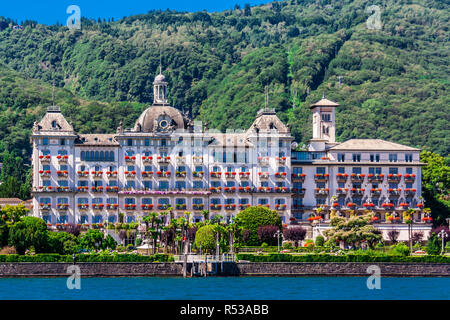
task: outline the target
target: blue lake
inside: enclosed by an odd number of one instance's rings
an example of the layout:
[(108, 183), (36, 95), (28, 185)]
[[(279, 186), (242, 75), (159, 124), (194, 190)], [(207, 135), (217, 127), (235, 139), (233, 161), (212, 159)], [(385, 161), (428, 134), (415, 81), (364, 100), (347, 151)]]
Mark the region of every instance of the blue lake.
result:
[(381, 277), (381, 288), (369, 290), (366, 283), (368, 277), (220, 277), (196, 278), (127, 277), (121, 278), (81, 278), (81, 289), (68, 290), (66, 283), (68, 278), (0, 278), (0, 300), (19, 299), (52, 299), (65, 300), (78, 299), (87, 300), (94, 299), (107, 300), (111, 299), (152, 300), (251, 300), (255, 299), (268, 300), (319, 300), (328, 299), (335, 300), (348, 299), (352, 300), (381, 299), (393, 300), (398, 299), (414, 300), (419, 299), (450, 299), (450, 278), (413, 277), (407, 278)]

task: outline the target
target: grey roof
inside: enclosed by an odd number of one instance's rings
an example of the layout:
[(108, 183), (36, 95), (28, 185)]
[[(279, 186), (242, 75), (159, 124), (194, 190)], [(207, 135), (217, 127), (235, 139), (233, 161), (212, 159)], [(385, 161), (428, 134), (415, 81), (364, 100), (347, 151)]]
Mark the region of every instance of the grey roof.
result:
[(119, 144), (115, 138), (116, 134), (79, 134), (78, 138), (75, 142), (76, 145), (93, 146), (119, 146)]
[(276, 112), (272, 109), (273, 110), (264, 109), (259, 111), (255, 120), (252, 125), (247, 132), (249, 134), (257, 132), (269, 132), (275, 129), (278, 133), (283, 134), (289, 134), (290, 132), (287, 126), (283, 124), (279, 118), (277, 117)]
[(39, 123), (35, 124), (33, 128), (33, 133), (41, 133), (43, 132), (48, 133), (48, 132), (60, 134), (74, 134), (74, 130), (72, 125), (67, 122), (67, 121), (60, 111), (59, 107), (55, 106), (50, 106), (52, 107), (48, 107), (47, 112), (44, 116)]
[(173, 107), (164, 105), (153, 105), (146, 109), (140, 116), (136, 122), (134, 127), (134, 131), (141, 132), (153, 132), (155, 128), (155, 121), (157, 124), (158, 118), (163, 116), (167, 116), (172, 119), (172, 124), (174, 127), (174, 129), (185, 129), (186, 127), (185, 119), (179, 110)]
[(310, 105), (310, 108), (319, 107), (335, 107), (339, 106), (339, 104), (330, 100), (329, 100), (324, 97), (323, 98), (315, 103)]
[(420, 151), (420, 149), (415, 148), (388, 141), (383, 140), (379, 139), (352, 139), (345, 142), (341, 143), (329, 149), (332, 151), (335, 150), (367, 150), (388, 151)]

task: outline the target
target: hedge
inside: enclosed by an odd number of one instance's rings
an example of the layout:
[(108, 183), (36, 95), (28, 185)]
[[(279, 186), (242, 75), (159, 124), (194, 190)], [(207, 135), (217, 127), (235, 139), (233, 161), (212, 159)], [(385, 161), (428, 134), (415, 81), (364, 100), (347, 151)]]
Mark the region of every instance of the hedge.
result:
[[(173, 256), (165, 254), (157, 254), (150, 256), (146, 256), (134, 254), (115, 254), (111, 255), (101, 254), (76, 254), (76, 262), (170, 262), (174, 261)], [(11, 254), (7, 255), (0, 255), (0, 262), (69, 262), (73, 262), (72, 255), (46, 254), (26, 255)]]
[(236, 254), (236, 260), (246, 260), (252, 262), (392, 262), (415, 263), (450, 263), (450, 257), (444, 256), (403, 256), (385, 255), (381, 256), (367, 255), (361, 255), (349, 254), (338, 256), (327, 254), (310, 254), (302, 255), (280, 254), (257, 255), (253, 254)]

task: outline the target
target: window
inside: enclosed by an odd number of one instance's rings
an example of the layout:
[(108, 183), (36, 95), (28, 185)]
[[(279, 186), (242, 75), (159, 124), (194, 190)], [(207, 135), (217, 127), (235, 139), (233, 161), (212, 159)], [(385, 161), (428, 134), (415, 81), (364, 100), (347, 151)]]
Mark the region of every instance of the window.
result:
[(51, 204), (51, 199), (49, 198), (40, 198), (40, 201), (38, 201), (42, 204)]
[(88, 198), (78, 198), (78, 199), (77, 203), (80, 204), (89, 204), (89, 202)]
[(232, 188), (230, 187), (235, 187), (235, 182), (233, 181), (227, 181), (226, 183), (226, 187)]
[(397, 189), (398, 187), (398, 183), (389, 183), (389, 188), (392, 189)]
[(327, 168), (323, 167), (317, 167), (316, 170), (316, 174), (325, 174), (325, 169)]
[(301, 174), (302, 174), (302, 167), (294, 167), (293, 169), (293, 173), (298, 175)]
[(144, 146), (150, 146), (150, 140), (148, 139), (144, 139)]
[(178, 190), (185, 190), (186, 188), (186, 182), (184, 181), (176, 181), (175, 188)]
[(211, 186), (216, 188), (221, 186), (221, 185), (220, 181), (211, 181)]
[(338, 153), (338, 162), (344, 162), (345, 160), (345, 154), (343, 153)]
[(406, 174), (412, 174), (413, 172), (412, 168), (411, 167), (407, 167), (406, 170)]
[(193, 188), (196, 189), (202, 189), (203, 187), (203, 181), (194, 181), (193, 184)]
[(133, 140), (131, 139), (127, 139), (127, 146), (133, 146)]
[(405, 162), (412, 162), (413, 160), (413, 155), (411, 154), (405, 154)]
[(338, 188), (345, 188), (345, 182), (338, 182)]
[(85, 151), (81, 151), (80, 157), (81, 159), (81, 161), (85, 161), (86, 159), (85, 155)]
[(107, 204), (117, 204), (117, 198), (107, 198), (106, 201)]
[(159, 189), (162, 190), (168, 190), (169, 188), (169, 182), (167, 181), (160, 181), (159, 184)]
[(250, 185), (249, 181), (241, 181), (240, 186), (245, 188), (246, 187), (250, 186)]
[(152, 189), (152, 182), (150, 181), (145, 180), (144, 182), (143, 180), (143, 185), (145, 190), (149, 190)]
[(216, 205), (221, 203), (220, 199), (216, 198), (212, 198), (211, 200), (211, 204), (212, 204)]
[(60, 145), (64, 146), (65, 144), (65, 139), (60, 139)]
[(125, 204), (135, 204), (136, 202), (135, 198), (125, 198), (124, 201), (125, 199)]
[(58, 204), (68, 204), (68, 198), (58, 198), (57, 201)]
[(410, 189), (414, 186), (413, 185), (412, 183), (405, 183), (405, 187), (407, 188), (411, 188)]
[(126, 186), (125, 184), (126, 189), (135, 189), (136, 183), (135, 185), (135, 181), (126, 181)]
[(344, 174), (345, 172), (345, 167), (338, 167), (338, 173)]
[(93, 198), (92, 200), (92, 204), (101, 204), (103, 203), (103, 199), (101, 198)]
[(59, 181), (58, 182), (58, 186), (63, 187), (68, 187), (68, 181), (66, 180), (61, 180)]
[(370, 154), (370, 162), (378, 162), (380, 161), (380, 157), (379, 154)]
[(203, 170), (203, 166), (195, 166), (195, 171), (198, 172), (202, 172)]
[(234, 204), (235, 203), (235, 199), (231, 198), (227, 199), (225, 199), (225, 204)]
[(48, 145), (48, 138), (43, 138), (42, 141), (43, 146), (44, 145)]
[(199, 198), (193, 198), (192, 203), (194, 204), (198, 204), (196, 205), (200, 204), (203, 204), (203, 199)]
[(326, 185), (325, 182), (320, 182), (316, 183), (316, 188), (321, 188), (319, 189), (325, 188)]
[(352, 158), (353, 162), (360, 162), (361, 160), (361, 154), (359, 153), (354, 153), (353, 155), (352, 153)]
[(369, 167), (369, 174), (381, 174), (381, 167)]
[(389, 162), (397, 162), (397, 154), (389, 154)]
[(186, 199), (184, 198), (176, 198), (175, 200), (175, 204), (178, 205), (182, 205), (186, 204)]
[(279, 167), (277, 171), (280, 172), (286, 172), (286, 168), (284, 167)]
[(316, 198), (316, 205), (321, 205), (325, 204), (326, 199), (324, 198)]
[(389, 168), (389, 174), (398, 174), (398, 168)]
[(353, 167), (352, 169), (352, 173), (355, 174), (361, 174), (362, 170), (361, 171), (361, 167)]
[(331, 115), (326, 113), (325, 114), (321, 114), (322, 121), (326, 122), (330, 122), (331, 120)]
[(263, 205), (265, 205), (269, 203), (269, 200), (266, 198), (259, 198), (258, 200), (258, 204)]

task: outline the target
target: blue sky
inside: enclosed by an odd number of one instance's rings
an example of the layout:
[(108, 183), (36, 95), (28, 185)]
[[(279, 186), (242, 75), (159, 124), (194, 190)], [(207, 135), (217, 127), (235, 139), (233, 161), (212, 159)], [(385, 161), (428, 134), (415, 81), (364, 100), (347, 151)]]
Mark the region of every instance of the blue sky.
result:
[(131, 0), (33, 0), (1, 0), (0, 7), (0, 16), (11, 18), (20, 22), (24, 20), (34, 20), (44, 24), (55, 24), (57, 21), (64, 25), (69, 16), (66, 12), (68, 5), (77, 5), (81, 8), (81, 16), (91, 18), (113, 18), (116, 20), (130, 15), (146, 13), (150, 10), (155, 9), (185, 11), (200, 11), (205, 9), (209, 12), (226, 10), (232, 8), (236, 4), (243, 6), (246, 2), (255, 5), (270, 2), (269, 0), (194, 0), (190, 1), (182, 0), (161, 0), (159, 1)]

